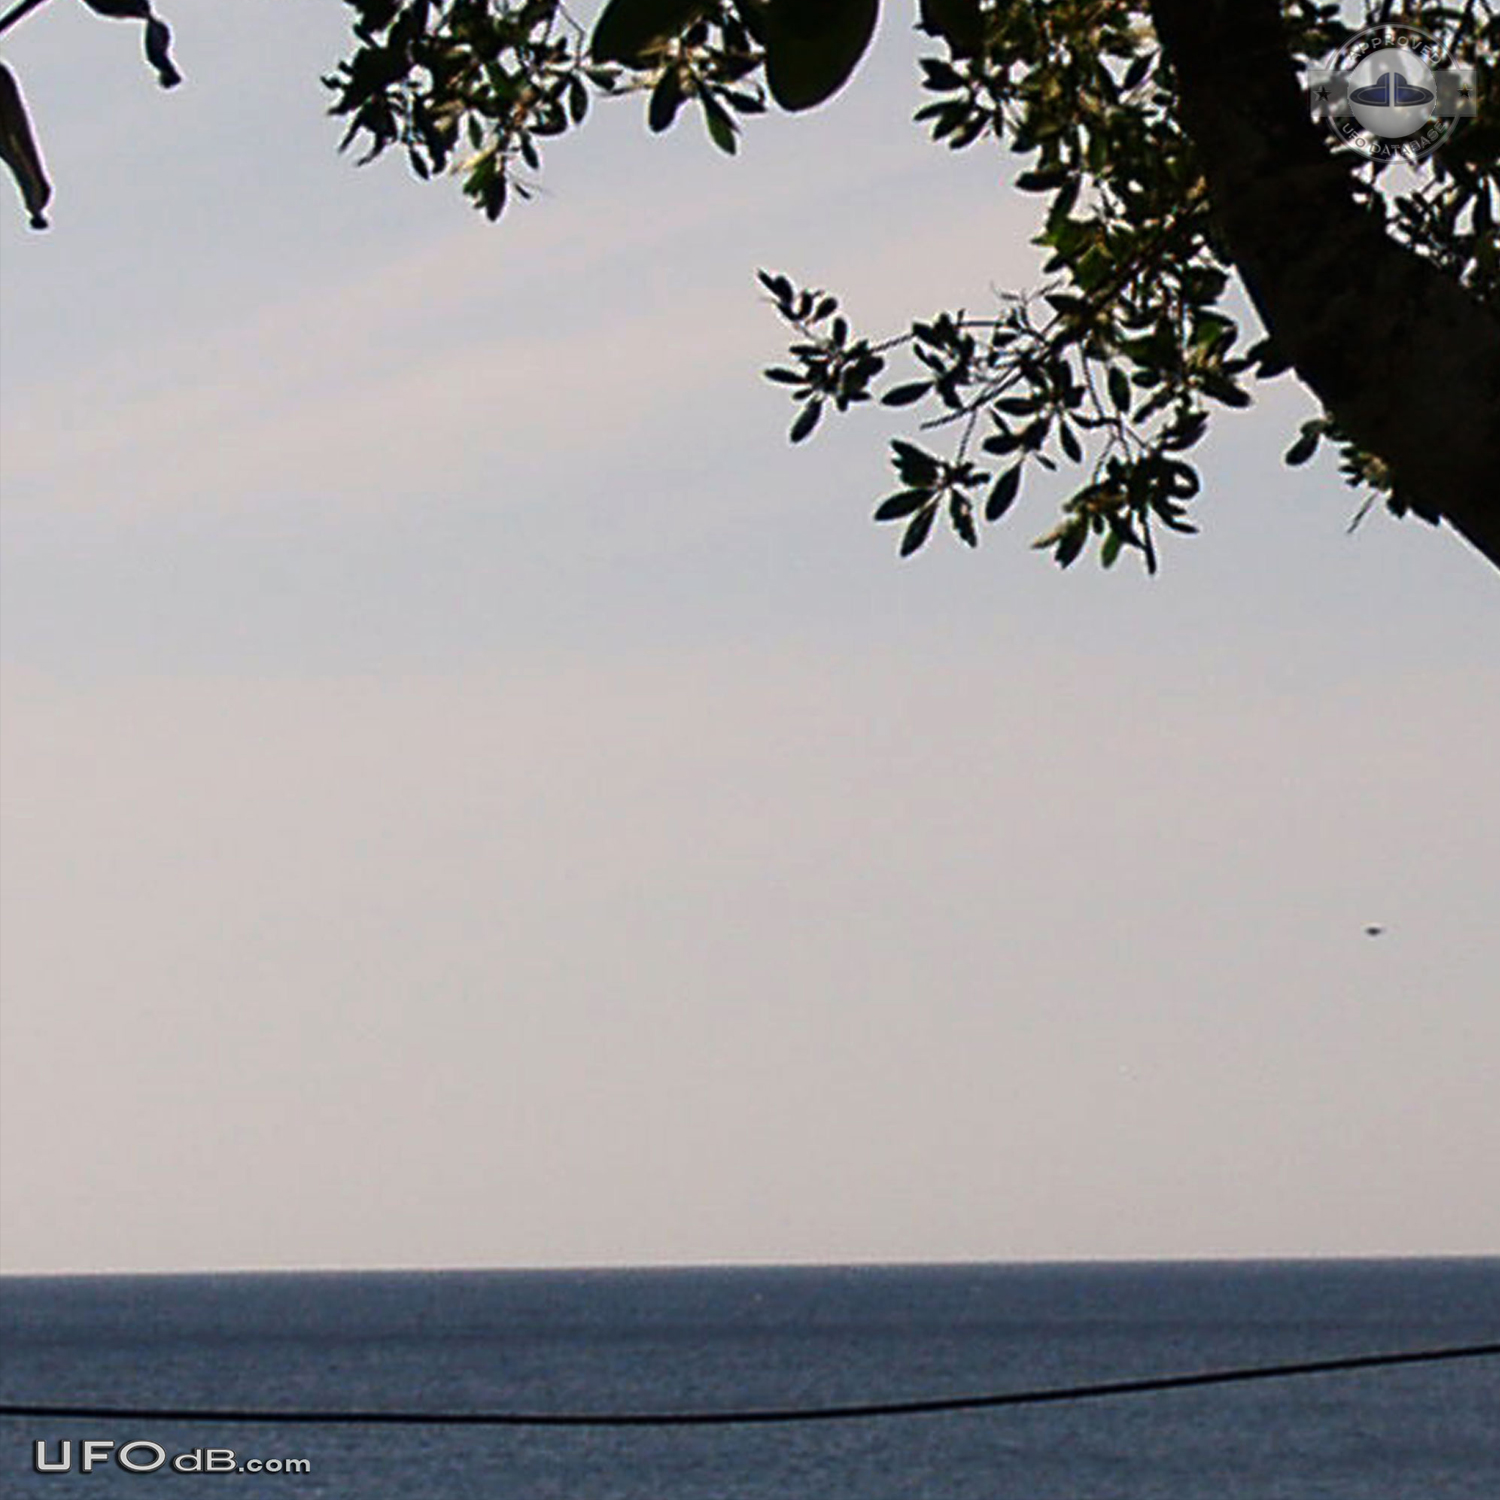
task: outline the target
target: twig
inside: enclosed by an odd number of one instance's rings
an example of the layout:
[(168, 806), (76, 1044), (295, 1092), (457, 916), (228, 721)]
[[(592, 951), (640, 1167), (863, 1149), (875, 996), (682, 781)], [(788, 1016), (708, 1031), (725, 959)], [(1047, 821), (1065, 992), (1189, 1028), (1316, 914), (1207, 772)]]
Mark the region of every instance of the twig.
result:
[(47, 0), (20, 0), (17, 4), (0, 19), (0, 35), (5, 32)]

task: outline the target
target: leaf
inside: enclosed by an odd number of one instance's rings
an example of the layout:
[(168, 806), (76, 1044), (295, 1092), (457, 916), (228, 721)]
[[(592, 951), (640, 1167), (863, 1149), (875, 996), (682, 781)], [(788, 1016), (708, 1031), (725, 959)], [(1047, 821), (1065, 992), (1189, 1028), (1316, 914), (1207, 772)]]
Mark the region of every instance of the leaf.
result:
[(770, 294), (780, 303), (785, 304), (790, 302), (794, 289), (789, 279), (781, 274), (771, 273), (762, 269), (757, 271), (757, 278)]
[(1075, 523), (1068, 527), (1058, 541), (1054, 553), (1055, 561), (1060, 568), (1067, 568), (1080, 554), (1087, 540), (1087, 526)]
[(780, 107), (790, 112), (808, 109), (824, 102), (843, 86), (861, 59), (873, 35), (879, 11), (879, 0), (769, 0), (765, 10), (766, 78), (772, 96)]
[(1183, 272), (1182, 284), (1185, 295), (1195, 304), (1205, 305), (1217, 302), (1227, 288), (1228, 278), (1224, 272), (1214, 267), (1194, 266)]
[(940, 470), (938, 460), (932, 455), (910, 443), (900, 439), (893, 439), (890, 444), (894, 454), (893, 463), (899, 476), (913, 486), (931, 486), (937, 483)]
[(978, 535), (974, 524), (972, 505), (967, 496), (956, 491), (950, 495), (949, 508), (950, 522), (958, 536), (971, 548), (978, 546)]
[(1321, 438), (1321, 427), (1315, 422), (1309, 422), (1302, 427), (1300, 436), (1284, 456), (1285, 463), (1290, 466), (1299, 466), (1309, 461), (1315, 454)]
[(922, 29), (929, 34), (943, 36), (954, 56), (967, 56), (975, 54), (983, 47), (985, 26), (979, 0), (921, 0), (920, 11)]
[(881, 397), (881, 404), (892, 407), (899, 407), (913, 404), (923, 398), (931, 388), (932, 383), (928, 380), (896, 386)]
[(1131, 402), (1131, 390), (1129, 380), (1124, 371), (1117, 366), (1110, 366), (1107, 378), (1108, 391), (1112, 402), (1117, 409), (1128, 412)]
[(685, 100), (685, 96), (680, 75), (676, 67), (668, 67), (662, 74), (652, 91), (648, 107), (648, 125), (653, 132), (660, 133), (669, 128)]
[(1070, 169), (1062, 165), (1045, 169), (1035, 169), (1018, 174), (1014, 186), (1024, 191), (1047, 191), (1061, 186), (1068, 182), (1072, 174)]
[(796, 418), (790, 430), (790, 442), (799, 443), (808, 437), (817, 425), (822, 415), (823, 405), (822, 400), (814, 400), (806, 404)]
[(16, 79), (7, 66), (0, 61), (0, 155), (17, 182), (33, 228), (44, 229), (49, 225), (43, 211), (53, 194), (33, 134), (28, 114)]
[(1246, 358), (1257, 363), (1256, 374), (1263, 379), (1268, 379), (1284, 373), (1292, 367), (1292, 362), (1276, 344), (1268, 337), (1253, 345), (1246, 353)]
[(168, 26), (154, 15), (149, 0), (82, 0), (96, 14), (113, 19), (131, 19), (145, 21), (144, 48), (147, 59), (157, 71), (158, 80), (163, 88), (172, 88), (182, 81), (182, 77), (175, 67), (170, 57), (171, 35)]
[(582, 124), (587, 115), (589, 104), (588, 92), (580, 77), (574, 76), (569, 83), (567, 97), (569, 115), (575, 127)]
[(730, 0), (741, 23), (752, 40), (763, 47), (766, 39), (766, 15), (768, 0)]
[[(923, 58), (919, 60), (924, 76), (923, 87), (931, 91), (946, 92), (959, 90), (964, 87), (963, 77), (949, 64), (940, 60), (931, 58)], [(935, 110), (935, 106), (927, 106), (923, 113), (928, 115)]]
[(1208, 422), (1207, 412), (1194, 411), (1174, 424), (1162, 440), (1161, 447), (1168, 451), (1182, 451), (1197, 444), (1206, 433)]
[(1201, 482), (1197, 471), (1191, 466), (1179, 460), (1167, 459), (1162, 461), (1162, 471), (1166, 477), (1169, 491), (1172, 495), (1184, 498), (1190, 498), (1198, 494), (1201, 487)]
[(609, 0), (595, 27), (590, 44), (593, 57), (599, 62), (615, 62), (629, 66), (641, 64), (650, 52), (682, 32), (705, 9), (705, 0)]
[(1021, 465), (1017, 464), (1000, 475), (992, 489), (986, 503), (985, 514), (986, 520), (992, 522), (999, 520), (1008, 510), (1016, 499), (1019, 490), (1022, 474)]
[(1194, 524), (1183, 519), (1186, 514), (1185, 508), (1166, 496), (1159, 494), (1150, 499), (1151, 508), (1167, 527), (1180, 533), (1189, 534), (1195, 533), (1198, 529)]
[(898, 492), (886, 498), (878, 507), (874, 515), (875, 520), (884, 522), (903, 518), (913, 513), (931, 500), (931, 490), (924, 488), (914, 488)]
[(1253, 405), (1252, 397), (1227, 377), (1213, 372), (1206, 372), (1202, 378), (1203, 391), (1226, 406), (1236, 408), (1244, 408)]
[(699, 95), (708, 133), (714, 144), (727, 155), (735, 155), (737, 151), (737, 129), (732, 118), (715, 97), (705, 89)]
[(1001, 431), (987, 438), (980, 445), (984, 452), (994, 455), (1004, 455), (1015, 451), (1022, 444), (1019, 435), (1009, 431)]
[(919, 549), (926, 542), (936, 515), (936, 504), (931, 504), (917, 514), (904, 533), (900, 546), (900, 556), (907, 557)]
[(1141, 54), (1134, 58), (1128, 68), (1123, 80), (1123, 88), (1127, 93), (1139, 86), (1147, 77), (1155, 60), (1154, 54)]

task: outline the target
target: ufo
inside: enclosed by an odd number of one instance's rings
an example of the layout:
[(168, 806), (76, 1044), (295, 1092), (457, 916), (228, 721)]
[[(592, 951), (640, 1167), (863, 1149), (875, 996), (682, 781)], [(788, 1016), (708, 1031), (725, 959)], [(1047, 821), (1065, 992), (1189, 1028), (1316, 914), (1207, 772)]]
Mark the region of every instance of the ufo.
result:
[(1434, 91), (1410, 83), (1402, 73), (1397, 71), (1382, 74), (1375, 84), (1350, 91), (1349, 98), (1355, 104), (1378, 107), (1402, 107), (1426, 105), (1435, 102)]

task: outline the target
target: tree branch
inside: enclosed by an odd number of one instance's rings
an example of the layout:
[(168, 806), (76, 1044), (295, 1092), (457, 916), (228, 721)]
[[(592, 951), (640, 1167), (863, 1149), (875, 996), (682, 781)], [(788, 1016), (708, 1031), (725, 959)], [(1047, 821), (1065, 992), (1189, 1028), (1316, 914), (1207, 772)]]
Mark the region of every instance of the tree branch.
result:
[(1277, 0), (1150, 0), (1151, 15), (1177, 80), (1182, 119), (1201, 157), (1216, 216), (1252, 299), (1278, 344), (1347, 435), (1387, 463), (1401, 492), (1451, 525), (1500, 568), (1500, 317), (1444, 272), (1388, 237), (1375, 210), (1356, 201), (1351, 175), (1313, 123), (1289, 52)]

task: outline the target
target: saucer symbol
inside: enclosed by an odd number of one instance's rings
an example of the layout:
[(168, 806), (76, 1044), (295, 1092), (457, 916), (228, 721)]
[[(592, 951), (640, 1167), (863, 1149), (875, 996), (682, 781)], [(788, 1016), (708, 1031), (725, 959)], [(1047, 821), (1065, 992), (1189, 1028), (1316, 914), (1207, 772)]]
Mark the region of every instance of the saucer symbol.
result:
[(1349, 96), (1353, 104), (1377, 107), (1403, 107), (1429, 105), (1435, 101), (1434, 91), (1412, 84), (1400, 71), (1386, 72), (1372, 85), (1353, 90)]

